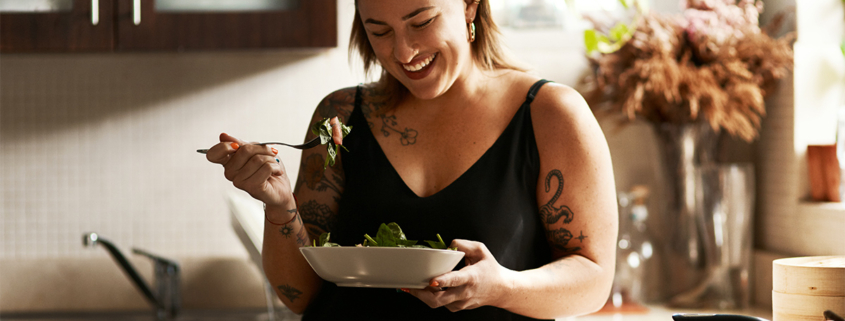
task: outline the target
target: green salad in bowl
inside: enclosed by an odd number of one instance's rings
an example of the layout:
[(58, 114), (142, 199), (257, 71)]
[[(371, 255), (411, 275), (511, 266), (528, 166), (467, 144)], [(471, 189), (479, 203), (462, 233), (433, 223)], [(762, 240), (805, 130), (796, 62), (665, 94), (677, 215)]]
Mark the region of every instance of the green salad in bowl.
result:
[(330, 233), (325, 233), (310, 246), (300, 248), (307, 261), (318, 275), (326, 281), (333, 282), (339, 286), (389, 288), (410, 288), (421, 289), (426, 287), (432, 278), (450, 272), (464, 256), (464, 253), (448, 247), (438, 233), (436, 241), (424, 241), (425, 244), (418, 244), (418, 240), (408, 240), (397, 223), (381, 224), (374, 238), (365, 233), (363, 243), (352, 246), (344, 246), (330, 242)]

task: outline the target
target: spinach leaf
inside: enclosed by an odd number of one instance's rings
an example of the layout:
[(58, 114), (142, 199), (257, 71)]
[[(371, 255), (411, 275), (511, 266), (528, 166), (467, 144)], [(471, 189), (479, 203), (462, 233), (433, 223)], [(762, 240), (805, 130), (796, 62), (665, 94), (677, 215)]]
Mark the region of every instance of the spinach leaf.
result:
[(439, 234), (437, 234), (438, 241), (433, 241), (427, 240), (424, 242), (428, 243), (431, 248), (438, 249), (446, 249), (447, 247), (445, 243)]
[(322, 233), (319, 240), (319, 245), (316, 244), (317, 240), (314, 240), (315, 244), (314, 245), (316, 248), (317, 246), (324, 247), (340, 247), (340, 245), (336, 243), (329, 242), (330, 237), (330, 233)]
[[(437, 234), (438, 241), (425, 241), (430, 246), (418, 245), (416, 240), (408, 240), (401, 228), (397, 223), (393, 222), (388, 224), (381, 223), (375, 237), (365, 234), (362, 246), (367, 247), (393, 247), (416, 248), (427, 248), (440, 249), (457, 250), (457, 248), (448, 248), (439, 234)], [(341, 246), (336, 243), (329, 243), (329, 233), (324, 233), (320, 236), (319, 245), (318, 245), (315, 239), (314, 246), (319, 246), (327, 247), (334, 246)]]
[[(327, 145), (327, 150), (328, 156), (324, 164), (324, 170), (329, 166), (334, 166), (336, 157), (339, 153), (339, 150), (342, 146), (348, 153), (348, 150), (344, 146), (335, 144), (332, 138), (332, 131), (330, 123), (330, 118), (324, 118), (323, 120), (319, 121), (312, 126), (312, 133), (318, 136), (322, 145)], [(342, 136), (344, 138), (350, 133), (352, 128), (351, 126), (347, 126), (341, 122), (337, 122), (340, 124)]]

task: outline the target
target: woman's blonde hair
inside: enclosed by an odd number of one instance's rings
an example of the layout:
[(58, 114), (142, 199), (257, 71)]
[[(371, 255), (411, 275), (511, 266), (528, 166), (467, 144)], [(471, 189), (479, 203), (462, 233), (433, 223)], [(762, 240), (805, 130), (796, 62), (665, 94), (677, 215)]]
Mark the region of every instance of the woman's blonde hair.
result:
[[(471, 43), (471, 49), (473, 53), (473, 58), (484, 68), (488, 70), (501, 69), (526, 70), (508, 56), (501, 44), (501, 35), (497, 26), (492, 19), (490, 6), (487, 0), (482, 0), (478, 5), (474, 21), (476, 36), (475, 41)], [(366, 30), (358, 10), (358, 0), (355, 0), (355, 14), (350, 39), (350, 59), (353, 52), (357, 51), (363, 61), (363, 67), (368, 76), (372, 69), (378, 62), (376, 55), (369, 41)], [(384, 92), (391, 107), (408, 93), (407, 89), (394, 77), (383, 69), (377, 85)]]

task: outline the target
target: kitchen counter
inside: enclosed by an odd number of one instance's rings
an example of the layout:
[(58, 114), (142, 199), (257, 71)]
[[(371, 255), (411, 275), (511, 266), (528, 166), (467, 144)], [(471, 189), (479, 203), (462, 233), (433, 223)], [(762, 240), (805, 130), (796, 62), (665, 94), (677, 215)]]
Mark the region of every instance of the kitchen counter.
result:
[[(156, 321), (152, 311), (136, 311), (132, 312), (108, 312), (86, 313), (73, 312), (71, 313), (20, 313), (3, 315), (0, 320), (7, 321), (108, 321), (116, 320), (127, 321)], [(166, 319), (173, 321), (267, 321), (271, 320), (266, 309), (227, 309), (223, 310), (187, 310), (180, 312), (178, 316), (174, 319)], [(299, 316), (284, 308), (281, 308), (277, 310), (273, 321), (296, 321), (301, 320)]]
[(671, 315), (678, 313), (719, 314), (736, 314), (752, 316), (763, 318), (768, 320), (772, 320), (772, 312), (770, 308), (754, 307), (748, 310), (736, 311), (725, 311), (703, 310), (687, 309), (669, 308), (661, 306), (648, 306), (645, 311), (623, 312), (618, 313), (607, 311), (603, 311), (593, 314), (584, 316), (559, 319), (557, 320), (574, 321), (651, 321), (672, 320)]
[[(676, 309), (659, 306), (648, 306), (645, 311), (639, 311), (619, 313), (603, 311), (590, 315), (557, 319), (561, 321), (649, 321), (672, 320), (671, 316), (676, 313), (705, 313), (738, 314), (754, 316), (772, 320), (772, 314), (771, 309), (757, 308), (741, 311), (720, 311), (706, 310)], [(154, 320), (150, 312), (137, 312), (133, 313), (103, 313), (81, 314), (19, 314), (2, 316), (3, 321), (53, 321), (57, 320), (78, 321), (103, 321), (108, 320), (143, 321)], [(246, 309), (240, 310), (212, 311), (208, 310), (186, 310), (174, 321), (265, 321), (269, 319), (266, 310)], [(279, 311), (281, 315), (276, 315), (276, 320), (285, 321), (300, 320), (299, 316), (285, 309), (280, 309), (285, 311)]]

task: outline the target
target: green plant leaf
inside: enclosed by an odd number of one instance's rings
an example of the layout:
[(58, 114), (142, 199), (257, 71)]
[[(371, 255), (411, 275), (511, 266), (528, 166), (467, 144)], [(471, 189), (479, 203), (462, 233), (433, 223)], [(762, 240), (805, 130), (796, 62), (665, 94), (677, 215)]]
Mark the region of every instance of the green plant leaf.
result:
[(597, 31), (592, 29), (589, 29), (584, 31), (584, 40), (587, 53), (591, 53), (598, 50), (598, 42)]
[(315, 240), (313, 240), (313, 246), (315, 247), (319, 246), (320, 247), (340, 247), (340, 245), (336, 243), (329, 242), (330, 238), (330, 233), (324, 233), (319, 236), (319, 241)]
[(632, 33), (627, 24), (622, 22), (618, 22), (610, 31), (610, 39), (616, 42), (621, 41), (627, 38)]
[[(430, 246), (418, 245), (418, 240), (408, 240), (398, 223), (392, 222), (387, 224), (382, 223), (379, 228), (374, 238), (367, 234), (364, 234), (364, 240), (361, 245), (365, 247), (371, 246), (374, 247), (392, 247), (415, 248), (430, 248), (439, 249), (458, 250), (455, 248), (448, 248), (439, 234), (437, 234), (437, 241), (425, 241)], [(313, 246), (319, 246), (330, 247), (341, 246), (336, 243), (329, 242), (330, 238), (330, 233), (323, 233), (318, 240), (314, 240)]]
[(371, 237), (367, 234), (365, 234), (364, 237), (365, 237), (364, 246), (379, 246), (378, 242), (377, 242)]
[(426, 240), (425, 242), (429, 244), (431, 248), (438, 249), (446, 249), (447, 247), (445, 243), (439, 234), (437, 234), (437, 237), (438, 241), (434, 241)]

